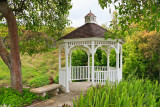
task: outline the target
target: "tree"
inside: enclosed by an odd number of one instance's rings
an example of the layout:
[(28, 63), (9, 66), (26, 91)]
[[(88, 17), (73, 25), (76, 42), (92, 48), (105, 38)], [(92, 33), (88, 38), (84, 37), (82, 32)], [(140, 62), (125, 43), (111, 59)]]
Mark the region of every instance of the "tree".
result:
[[(135, 42), (136, 40), (138, 45), (139, 43), (138, 47), (140, 51), (141, 54), (142, 52), (142, 56), (145, 58), (147, 67), (150, 74), (151, 74), (155, 77), (158, 76), (158, 72), (157, 72), (159, 68), (157, 67), (159, 67), (159, 63), (158, 63), (160, 59), (160, 33), (158, 33), (154, 31), (149, 32), (149, 33), (145, 31), (140, 31), (142, 32), (138, 34), (136, 39), (135, 37), (134, 40)], [(159, 77), (159, 82), (160, 80), (160, 75)]]
[[(142, 30), (146, 30), (148, 32), (152, 31), (156, 31), (159, 32), (160, 28), (160, 0), (99, 0), (99, 3), (102, 8), (109, 7), (111, 6), (109, 5), (114, 5), (114, 6), (116, 10), (117, 8), (119, 17), (118, 15), (119, 22), (118, 24), (120, 28), (119, 32), (116, 31), (118, 30), (112, 31), (114, 32), (111, 34), (117, 35), (122, 37), (126, 34), (123, 32), (127, 32), (127, 31), (130, 26), (130, 25), (134, 23), (138, 25), (138, 27)], [(159, 67), (159, 84), (160, 82), (160, 65)], [(160, 48), (158, 51), (160, 56)], [(160, 57), (159, 58), (159, 66), (160, 64)]]
[[(10, 41), (10, 52), (7, 50), (0, 36), (0, 56), (5, 63), (8, 67), (10, 71), (11, 77), (11, 86), (12, 88), (17, 90), (22, 93), (22, 87), (23, 89), (22, 83), (21, 68), (21, 64), (19, 48), (18, 35), (18, 29), (17, 25), (21, 25), (25, 26), (26, 29), (30, 29), (34, 31), (38, 31), (43, 28), (43, 31), (48, 32), (46, 33), (55, 38), (56, 39), (60, 37), (61, 33), (68, 21), (67, 18), (68, 11), (71, 7), (71, 3), (70, 5), (71, 0), (1, 0), (0, 3), (0, 19), (1, 21), (4, 17), (5, 18), (8, 26), (8, 29)], [(34, 41), (33, 44), (34, 46)]]
[(114, 5), (118, 12), (119, 18), (118, 16), (119, 21), (119, 25), (121, 28), (121, 33), (123, 34), (126, 29), (128, 29), (131, 23), (138, 23), (138, 24), (143, 30), (152, 31), (157, 30), (155, 31), (159, 32), (160, 26), (160, 0), (99, 0), (100, 7), (101, 6), (104, 10), (105, 6), (106, 8), (111, 6), (109, 5)]

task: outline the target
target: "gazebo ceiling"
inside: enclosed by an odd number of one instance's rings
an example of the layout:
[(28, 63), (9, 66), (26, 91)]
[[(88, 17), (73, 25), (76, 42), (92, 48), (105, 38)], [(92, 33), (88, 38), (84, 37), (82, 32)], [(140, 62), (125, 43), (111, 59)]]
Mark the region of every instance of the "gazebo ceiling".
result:
[(105, 29), (98, 25), (94, 23), (87, 23), (77, 29), (66, 35), (61, 38), (60, 40), (65, 39), (72, 39), (81, 38), (85, 38), (96, 37), (105, 38), (104, 34), (106, 34), (104, 33), (109, 31)]

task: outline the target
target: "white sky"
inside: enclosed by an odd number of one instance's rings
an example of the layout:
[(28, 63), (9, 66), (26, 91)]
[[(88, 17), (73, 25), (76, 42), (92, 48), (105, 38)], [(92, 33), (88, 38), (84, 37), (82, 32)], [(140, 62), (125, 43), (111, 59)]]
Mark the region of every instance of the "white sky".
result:
[[(87, 15), (90, 11), (90, 9), (92, 13), (97, 17), (97, 21), (98, 25), (107, 24), (108, 27), (110, 23), (110, 22), (112, 18), (111, 19), (111, 14), (109, 12), (109, 8), (106, 9), (106, 8), (103, 10), (98, 3), (98, 0), (72, 0), (72, 6), (73, 6), (71, 10), (70, 11), (69, 16), (69, 20), (71, 20), (71, 22), (72, 22), (70, 26), (74, 27), (78, 27), (84, 24), (84, 19), (85, 15)], [(114, 7), (111, 7), (111, 11), (114, 11), (115, 10)]]
[[(112, 21), (111, 14), (109, 12), (109, 8), (106, 9), (105, 7), (104, 11), (100, 6), (98, 2), (98, 0), (72, 0), (72, 6), (73, 6), (71, 10), (69, 12), (69, 20), (71, 20), (71, 22), (70, 26), (74, 27), (78, 27), (83, 25), (84, 23), (84, 18), (90, 11), (91, 9), (91, 11), (97, 18), (97, 23), (98, 25), (107, 24), (105, 25), (109, 26), (111, 19)], [(113, 6), (111, 6), (111, 11), (114, 11), (115, 10)]]

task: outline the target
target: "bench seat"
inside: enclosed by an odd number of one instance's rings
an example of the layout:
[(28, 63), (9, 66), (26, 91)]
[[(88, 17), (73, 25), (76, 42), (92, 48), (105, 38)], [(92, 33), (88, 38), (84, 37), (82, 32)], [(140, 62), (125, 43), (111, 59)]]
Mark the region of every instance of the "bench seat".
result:
[(47, 85), (42, 87), (31, 89), (30, 92), (36, 93), (36, 94), (41, 96), (44, 97), (46, 96), (46, 93), (53, 95), (58, 95), (59, 91), (61, 90), (62, 92), (62, 87), (63, 89), (62, 85), (58, 84), (50, 84), (52, 85)]

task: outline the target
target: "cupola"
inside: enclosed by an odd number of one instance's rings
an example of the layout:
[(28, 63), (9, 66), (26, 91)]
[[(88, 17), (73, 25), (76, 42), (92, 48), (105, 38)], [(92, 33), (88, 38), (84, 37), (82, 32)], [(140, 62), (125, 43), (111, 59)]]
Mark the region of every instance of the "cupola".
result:
[(88, 13), (85, 17), (85, 23), (98, 23), (96, 21), (96, 17), (92, 12), (91, 14), (91, 10), (90, 13)]

